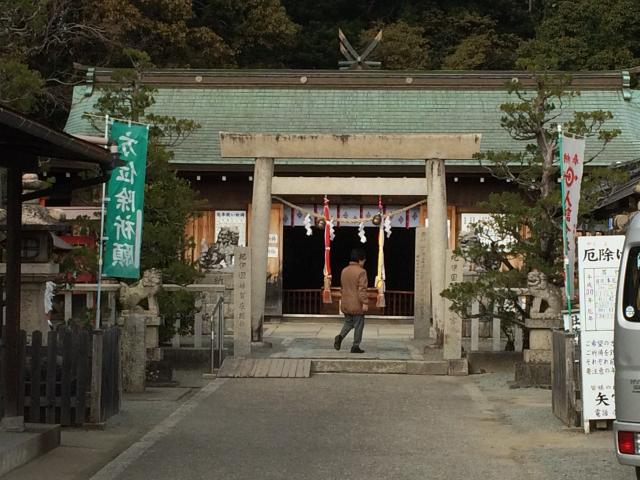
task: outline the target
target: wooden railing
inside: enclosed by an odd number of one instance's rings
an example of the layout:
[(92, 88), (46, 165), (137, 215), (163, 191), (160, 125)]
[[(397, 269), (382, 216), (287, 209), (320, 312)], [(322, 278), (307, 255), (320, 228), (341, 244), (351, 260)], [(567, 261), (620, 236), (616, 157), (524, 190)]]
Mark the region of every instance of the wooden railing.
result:
[[(283, 313), (288, 314), (317, 315), (340, 315), (339, 304), (341, 296), (340, 288), (332, 288), (332, 304), (324, 304), (322, 301), (322, 293), (321, 289), (303, 289), (283, 290)], [(382, 308), (376, 307), (377, 295), (377, 289), (368, 289), (369, 305), (368, 315), (393, 316), (409, 317), (414, 315), (414, 293), (411, 291), (385, 291), (386, 308)]]
[[(188, 335), (180, 335), (176, 333), (172, 339), (172, 348), (178, 348), (185, 346), (192, 346), (195, 348), (199, 348), (203, 347), (203, 335), (209, 335), (212, 333), (217, 336), (220, 330), (224, 336), (224, 310), (222, 310), (222, 315), (215, 315), (215, 309), (219, 299), (224, 296), (225, 285), (193, 284), (185, 287), (174, 285), (164, 285), (163, 289), (170, 291), (175, 291), (183, 289), (197, 293), (196, 302), (197, 311), (194, 316), (193, 331)], [(174, 327), (176, 332), (180, 331), (180, 321), (176, 320)], [(222, 343), (223, 339), (216, 338)], [(221, 320), (223, 325), (218, 325)], [(224, 309), (224, 304), (220, 308)]]
[[(502, 322), (500, 318), (495, 317), (489, 320), (481, 320), (478, 318), (472, 318), (463, 320), (463, 338), (470, 338), (471, 345), (470, 347), (471, 351), (480, 351), (484, 350), (495, 351), (502, 351), (504, 348), (503, 342), (507, 339), (502, 335)], [(514, 325), (513, 330), (514, 350), (520, 353), (523, 349), (523, 330), (519, 325)], [(478, 301), (473, 301), (470, 313), (472, 317), (480, 312), (480, 305)], [(490, 341), (490, 345), (486, 344)]]
[(323, 313), (322, 293), (320, 289), (298, 289), (294, 290), (283, 290), (283, 314), (307, 314), (311, 315)]
[[(72, 319), (77, 318), (82, 314), (74, 306), (73, 298), (76, 296), (84, 297), (81, 307), (89, 311), (96, 308), (97, 292), (97, 284), (85, 284), (80, 283), (71, 285), (57, 294), (64, 298), (63, 319), (66, 324)], [(120, 288), (119, 284), (106, 283), (101, 285), (102, 297), (102, 323), (105, 325), (115, 325), (118, 311), (117, 304), (117, 293)]]
[[(177, 348), (185, 344), (196, 347), (201, 347), (203, 343), (203, 335), (209, 335), (211, 326), (213, 309), (219, 297), (224, 294), (224, 285), (196, 284), (184, 286), (172, 284), (166, 284), (161, 287), (166, 291), (187, 290), (196, 293), (196, 301), (198, 310), (195, 315), (193, 329), (190, 335), (176, 336), (172, 339), (172, 345)], [(96, 308), (97, 292), (97, 284), (75, 284), (57, 294), (63, 298), (64, 322), (68, 323), (70, 319), (81, 318), (87, 312)], [(102, 295), (102, 319), (101, 324), (106, 327), (115, 325), (119, 314), (119, 310), (117, 302), (117, 296), (121, 285), (105, 283), (101, 287)], [(74, 297), (83, 297), (82, 301), (74, 303)], [(178, 321), (175, 326), (177, 331), (181, 327)]]
[(414, 291), (385, 291), (385, 299), (386, 305), (383, 311), (383, 315), (388, 316), (397, 316), (410, 317), (414, 316)]

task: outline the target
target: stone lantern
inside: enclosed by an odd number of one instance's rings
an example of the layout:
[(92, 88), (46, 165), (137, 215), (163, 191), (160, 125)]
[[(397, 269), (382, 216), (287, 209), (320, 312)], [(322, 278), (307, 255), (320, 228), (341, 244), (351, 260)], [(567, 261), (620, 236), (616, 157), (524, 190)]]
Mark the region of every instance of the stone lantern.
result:
[[(21, 253), (21, 304), (20, 327), (30, 335), (33, 331), (40, 330), (44, 335), (42, 340), (46, 341), (46, 332), (50, 329), (45, 308), (45, 294), (47, 282), (55, 281), (59, 273), (59, 265), (53, 262), (53, 254), (54, 248), (64, 248), (68, 247), (56, 234), (65, 230), (69, 227), (63, 222), (64, 218), (63, 213), (56, 209), (49, 209), (38, 204), (37, 200), (32, 202), (25, 202), (22, 207), (22, 227), (23, 231)], [(24, 174), (23, 179), (23, 192), (25, 193), (42, 188), (42, 184), (35, 174)], [(6, 210), (0, 208), (0, 231), (6, 231)], [(6, 274), (6, 251), (0, 264), (0, 274)]]

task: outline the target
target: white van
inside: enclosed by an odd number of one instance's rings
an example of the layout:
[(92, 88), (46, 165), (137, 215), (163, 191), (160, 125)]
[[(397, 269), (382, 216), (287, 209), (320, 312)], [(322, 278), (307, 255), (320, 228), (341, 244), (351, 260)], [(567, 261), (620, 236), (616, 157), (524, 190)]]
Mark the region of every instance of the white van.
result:
[(640, 215), (636, 215), (631, 223), (626, 235), (618, 282), (614, 334), (616, 419), (614, 425), (617, 458), (621, 464), (635, 466), (636, 476), (640, 480)]

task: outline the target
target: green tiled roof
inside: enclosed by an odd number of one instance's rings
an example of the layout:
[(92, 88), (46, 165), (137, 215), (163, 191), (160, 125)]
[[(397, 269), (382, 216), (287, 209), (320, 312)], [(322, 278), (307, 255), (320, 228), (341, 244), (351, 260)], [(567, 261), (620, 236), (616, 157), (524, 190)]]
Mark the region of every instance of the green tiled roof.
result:
[[(175, 148), (175, 163), (192, 165), (249, 163), (251, 159), (221, 159), (219, 147), (219, 132), (319, 133), (482, 133), (482, 150), (519, 150), (525, 142), (515, 142), (500, 126), (500, 105), (515, 98), (500, 90), (439, 90), (292, 88), (237, 87), (227, 88), (208, 88), (204, 85), (197, 88), (175, 87), (159, 87), (151, 111), (197, 121), (202, 126), (188, 140)], [(579, 96), (565, 103), (563, 116), (567, 119), (572, 111), (610, 110), (615, 117), (608, 125), (622, 130), (622, 135), (613, 141), (594, 164), (607, 165), (640, 159), (640, 91), (631, 91), (631, 100), (624, 100), (621, 88), (617, 90), (586, 90)], [(84, 85), (74, 88), (73, 104), (65, 130), (70, 133), (92, 133), (91, 126), (82, 117), (85, 112), (91, 112), (100, 94), (99, 86), (89, 91)], [(366, 160), (332, 161), (332, 163), (371, 164), (381, 165), (389, 162)], [(587, 154), (600, 148), (598, 140), (588, 139)], [(279, 160), (284, 164), (329, 162), (302, 160)], [(452, 161), (447, 164), (472, 165), (475, 161)], [(421, 164), (407, 160), (406, 164)]]

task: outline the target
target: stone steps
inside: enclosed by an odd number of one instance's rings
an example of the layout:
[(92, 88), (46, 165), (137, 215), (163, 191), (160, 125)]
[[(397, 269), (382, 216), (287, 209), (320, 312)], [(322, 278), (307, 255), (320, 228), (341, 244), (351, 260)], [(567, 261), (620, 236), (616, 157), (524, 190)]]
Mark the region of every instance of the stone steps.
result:
[(223, 378), (307, 378), (314, 373), (340, 373), (429, 375), (469, 375), (468, 363), (466, 359), (445, 361), (397, 360), (362, 359), (297, 359), (293, 358), (245, 359), (226, 358), (217, 376)]
[(61, 435), (61, 425), (37, 424), (26, 423), (25, 426), (26, 430), (20, 433), (12, 432), (0, 432), (0, 476), (4, 475), (10, 471), (21, 466), (38, 457), (56, 448), (60, 445)]
[(468, 363), (466, 359), (451, 361), (389, 360), (351, 359), (314, 359), (311, 363), (311, 373), (352, 373), (375, 374), (396, 374), (419, 375), (468, 375)]

